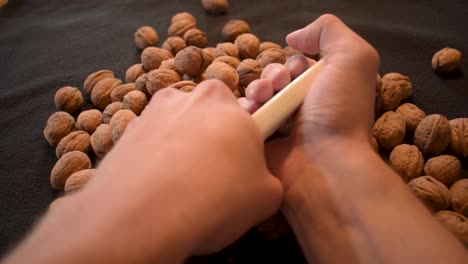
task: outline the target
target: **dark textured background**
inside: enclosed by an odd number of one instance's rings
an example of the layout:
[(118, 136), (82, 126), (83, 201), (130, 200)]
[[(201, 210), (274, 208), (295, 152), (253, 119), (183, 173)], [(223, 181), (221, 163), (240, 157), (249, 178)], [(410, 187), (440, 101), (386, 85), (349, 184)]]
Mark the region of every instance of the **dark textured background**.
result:
[[(10, 0), (9, 4), (0, 10), (0, 219), (0, 256), (17, 243), (49, 205), (56, 195), (49, 185), (49, 173), (56, 159), (53, 151), (42, 137), (42, 130), (49, 115), (54, 112), (53, 95), (59, 87), (69, 85), (81, 87), (84, 79), (89, 73), (101, 69), (115, 70), (117, 77), (124, 78), (125, 69), (139, 60), (139, 53), (133, 44), (133, 33), (140, 25), (150, 25), (156, 28), (160, 34), (160, 39), (164, 41), (171, 16), (180, 11), (191, 11), (198, 20), (198, 27), (207, 32), (212, 45), (219, 41), (219, 32), (224, 23), (233, 18), (246, 19), (252, 26), (252, 31), (262, 39), (284, 44), (283, 38), (287, 33), (306, 25), (321, 14), (329, 12), (337, 15), (378, 49), (381, 56), (381, 72), (397, 71), (412, 77), (414, 88), (413, 102), (429, 113), (442, 113), (450, 119), (468, 115), (468, 59), (464, 60), (461, 73), (445, 79), (433, 73), (430, 63), (433, 53), (444, 46), (453, 46), (468, 55), (468, 4), (466, 0), (427, 1), (417, 0), (413, 1), (399, 0), (390, 1), (338, 0), (319, 1), (305, 0), (231, 0), (228, 13), (223, 16), (206, 16), (198, 0), (173, 0), (169, 1), (141, 0), (90, 1), (32, 0), (28, 1)], [(268, 262), (301, 263), (302, 259), (292, 239), (269, 242), (252, 232), (224, 253), (196, 262), (208, 262), (219, 263), (226, 259), (230, 262)]]

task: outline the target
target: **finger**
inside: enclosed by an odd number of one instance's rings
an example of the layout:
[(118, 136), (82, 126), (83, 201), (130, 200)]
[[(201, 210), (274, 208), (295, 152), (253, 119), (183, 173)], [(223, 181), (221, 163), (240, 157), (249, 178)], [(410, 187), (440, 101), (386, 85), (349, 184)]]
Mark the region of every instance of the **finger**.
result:
[(244, 109), (251, 114), (258, 110), (261, 106), (261, 104), (253, 100), (248, 99), (244, 97), (240, 97), (242, 98), (237, 99), (238, 104)]
[(184, 96), (184, 93), (176, 89), (172, 88), (165, 88), (156, 92), (152, 97), (149, 103), (142, 112), (140, 116), (145, 116), (147, 112), (151, 112), (158, 108), (158, 106), (169, 104), (170, 104), (176, 99)]
[(245, 92), (247, 100), (248, 99), (253, 100), (261, 104), (265, 103), (273, 97), (274, 93), (273, 83), (272, 80), (266, 79), (258, 79), (249, 84)]
[(291, 57), (286, 61), (285, 66), (289, 71), (291, 76), (291, 80), (296, 78), (305, 71), (316, 63), (316, 61), (307, 57), (303, 55), (295, 55)]
[(268, 79), (272, 81), (274, 91), (279, 91), (291, 82), (291, 76), (289, 71), (284, 65), (277, 63), (272, 63), (265, 67), (262, 73), (260, 78), (263, 79)]
[(235, 103), (236, 97), (228, 87), (221, 81), (214, 79), (204, 81), (197, 86), (189, 95), (193, 98), (204, 99), (212, 99), (225, 101), (229, 101)]
[(289, 153), (291, 149), (290, 145), (291, 145), (291, 138), (279, 138), (271, 141), (265, 144), (265, 156), (268, 168), (271, 173), (281, 179), (281, 177), (283, 174), (283, 169), (286, 164), (286, 160)]

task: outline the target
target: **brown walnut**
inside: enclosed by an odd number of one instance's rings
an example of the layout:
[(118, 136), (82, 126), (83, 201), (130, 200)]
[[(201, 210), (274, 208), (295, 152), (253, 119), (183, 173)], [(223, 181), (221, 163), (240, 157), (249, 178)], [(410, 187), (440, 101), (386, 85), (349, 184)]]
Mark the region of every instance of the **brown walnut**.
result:
[(136, 44), (138, 48), (142, 49), (142, 50), (148, 47), (157, 45), (159, 38), (158, 34), (155, 29), (149, 26), (144, 26), (142, 27), (141, 27), (135, 32), (134, 37), (135, 44)]
[(53, 168), (50, 175), (50, 183), (54, 189), (63, 189), (66, 181), (72, 174), (78, 171), (91, 168), (91, 162), (88, 156), (84, 153), (80, 151), (72, 151), (63, 155), (57, 162)]
[(189, 92), (193, 91), (196, 87), (197, 85), (195, 82), (191, 81), (180, 81), (178, 82), (173, 84), (168, 87), (170, 88), (177, 89), (184, 92)]
[(259, 53), (261, 53), (269, 49), (274, 48), (282, 49), (282, 47), (278, 44), (273, 42), (267, 41), (263, 42), (261, 42), (259, 48)]
[(449, 205), (450, 199), (449, 191), (445, 185), (430, 176), (424, 176), (413, 179), (407, 184), (411, 188), (413, 192), (427, 207), (433, 211), (437, 211), (447, 209)]
[(113, 89), (121, 84), (122, 82), (121, 80), (114, 78), (107, 78), (98, 82), (93, 89), (90, 97), (92, 102), (98, 109), (103, 110), (104, 110), (106, 106), (112, 102), (111, 97), (111, 93)]
[(465, 216), (466, 217), (468, 217), (468, 179), (461, 179), (456, 182), (451, 186), (450, 191), (450, 197), (451, 203), (453, 210)]
[(190, 29), (184, 33), (183, 37), (187, 46), (195, 46), (200, 48), (204, 48), (207, 46), (208, 40), (206, 33), (196, 28), (192, 28), (194, 29)]
[(242, 20), (232, 20), (228, 22), (227, 22), (222, 29), (221, 36), (224, 41), (233, 42), (234, 42), (237, 37), (242, 34), (251, 32), (250, 31), (250, 27), (248, 23)]
[(462, 242), (468, 247), (468, 219), (462, 215), (458, 213), (450, 211), (444, 210), (436, 213), (435, 215), (438, 220), (450, 231)]
[(287, 59), (288, 58), (289, 58), (296, 55), (304, 55), (303, 52), (300, 51), (289, 46), (287, 46), (283, 48), (283, 52)]
[(172, 37), (170, 37), (166, 39), (166, 41), (162, 44), (162, 48), (168, 50), (174, 56), (181, 50), (185, 48), (187, 46), (185, 41), (183, 38), (176, 36)]
[(426, 162), (424, 168), (424, 173), (433, 177), (439, 181), (443, 183), (448, 187), (449, 187), (460, 178), (461, 168), (461, 164), (459, 160), (455, 157), (450, 155), (443, 155), (431, 158)]
[(61, 88), (55, 93), (54, 99), (55, 105), (58, 110), (63, 111), (70, 113), (73, 113), (79, 111), (84, 101), (81, 92), (77, 89), (79, 88), (68, 86), (66, 86)]
[(147, 76), (148, 74), (146, 73), (137, 78), (137, 80), (135, 82), (135, 89), (143, 92), (148, 95), (149, 95), (148, 91), (146, 87)]
[(179, 37), (183, 37), (183, 36), (187, 31), (196, 27), (196, 22), (193, 21), (188, 19), (180, 19), (182, 20), (178, 20), (171, 24), (169, 28), (167, 33), (168, 37), (179, 36)]
[(168, 69), (157, 69), (159, 70), (155, 70), (148, 73), (146, 86), (149, 93), (149, 94), (153, 95), (155, 93), (159, 90), (167, 87), (173, 84), (182, 80), (180, 76), (176, 71)]
[(225, 83), (232, 91), (236, 90), (239, 82), (239, 76), (237, 72), (234, 68), (227, 64), (222, 62), (213, 62), (206, 70), (205, 74), (204, 75), (207, 80), (210, 79), (217, 79)]
[(392, 72), (394, 73), (388, 73), (383, 76), (382, 79), (383, 86), (389, 85), (389, 83), (396, 83), (402, 93), (402, 100), (407, 98), (411, 96), (413, 90), (412, 83), (409, 77), (406, 76), (399, 73), (398, 73)]
[(422, 175), (424, 164), (424, 159), (423, 155), (415, 145), (402, 144), (395, 147), (392, 151), (389, 158), (389, 164), (405, 181), (409, 181)]
[(228, 7), (228, 0), (202, 0), (201, 2), (203, 7), (208, 13), (212, 14), (217, 15), (225, 13)]
[(90, 140), (91, 146), (96, 156), (101, 159), (110, 151), (114, 144), (114, 142), (112, 139), (112, 130), (109, 124), (101, 124), (91, 136)]
[(146, 106), (148, 102), (148, 100), (146, 96), (143, 92), (136, 90), (130, 92), (124, 96), (123, 105), (122, 109), (128, 109), (132, 111), (137, 115), (139, 115), (143, 111)]
[(216, 59), (216, 57), (225, 56), (231, 56), (237, 58), (239, 58), (239, 51), (236, 45), (230, 42), (226, 42), (222, 43), (219, 43), (214, 50), (214, 52), (213, 54)]
[(414, 132), (419, 124), (426, 116), (426, 114), (419, 108), (415, 105), (410, 103), (404, 103), (397, 108), (395, 112), (398, 113), (404, 117), (406, 122), (406, 128), (407, 132)]
[(188, 20), (196, 24), (197, 22), (194, 16), (191, 14), (187, 12), (182, 12), (175, 14), (171, 19), (171, 24), (175, 23), (181, 20)]
[(128, 125), (132, 120), (136, 118), (136, 116), (134, 112), (130, 110), (126, 109), (123, 109), (114, 114), (109, 123), (109, 125), (111, 129), (113, 142), (116, 143), (121, 136), (123, 135)]
[(116, 102), (114, 102), (108, 105), (103, 112), (103, 123), (107, 124), (115, 113), (123, 108), (123, 103), (118, 101)]
[(451, 72), (455, 70), (460, 67), (462, 58), (462, 53), (459, 51), (453, 48), (446, 47), (439, 51), (435, 53), (432, 59), (432, 68), (436, 71), (442, 73), (446, 73)]
[(75, 192), (84, 187), (92, 176), (95, 174), (96, 169), (86, 169), (84, 170), (78, 171), (74, 173), (67, 179), (65, 183), (64, 190), (66, 194), (70, 194)]
[(169, 59), (173, 57), (171, 53), (168, 51), (164, 49), (156, 47), (149, 47), (145, 49), (144, 49), (142, 53), (141, 54), (141, 62), (143, 66), (146, 70), (151, 70), (159, 68), (162, 61)]
[(43, 134), (48, 143), (53, 147), (57, 146), (61, 139), (70, 133), (75, 130), (75, 122), (74, 118), (70, 114), (66, 112), (60, 111), (61, 112), (56, 112), (51, 115), (48, 119), (46, 125), (44, 129)]
[(176, 55), (174, 63), (176, 67), (178, 72), (185, 74), (191, 77), (195, 77), (201, 74), (208, 66), (213, 60), (213, 56), (212, 55), (197, 47), (192, 46), (188, 46), (182, 50)]
[(246, 87), (253, 81), (260, 78), (262, 71), (262, 67), (259, 63), (258, 61), (251, 59), (245, 59), (239, 63), (238, 68), (237, 66), (237, 71), (239, 75), (239, 84), (244, 87)]
[(125, 83), (127, 84), (122, 84), (114, 88), (111, 93), (111, 98), (112, 102), (122, 102), (125, 95), (130, 92), (136, 90), (136, 86), (135, 83)]
[(422, 120), (415, 130), (414, 139), (414, 143), (423, 153), (427, 157), (439, 155), (446, 149), (450, 142), (451, 134), (451, 129), (449, 121), (443, 116), (438, 114), (434, 114), (428, 116)]
[(253, 58), (253, 59), (257, 57), (259, 50), (260, 40), (254, 35), (250, 33), (245, 33), (240, 35), (239, 35), (236, 39), (234, 43), (238, 49), (239, 51), (239, 55), (241, 59)]
[(66, 153), (73, 151), (80, 151), (84, 153), (88, 153), (90, 146), (90, 136), (87, 132), (83, 131), (74, 131), (69, 134), (62, 139), (57, 146), (56, 151), (56, 155), (59, 159)]
[(85, 91), (88, 95), (91, 95), (93, 89), (96, 84), (100, 81), (106, 78), (114, 78), (114, 74), (112, 71), (108, 70), (99, 70), (99, 71), (89, 74), (84, 82), (83, 87)]
[(404, 117), (392, 111), (388, 111), (379, 118), (374, 125), (373, 130), (373, 135), (376, 139), (380, 146), (386, 149), (390, 150), (399, 145), (403, 142), (406, 130), (406, 125)]
[(131, 83), (135, 82), (138, 77), (145, 73), (145, 71), (142, 64), (135, 64), (128, 68), (125, 74), (125, 79), (127, 83)]
[(468, 118), (456, 118), (458, 119), (454, 119), (449, 122), (451, 127), (451, 139), (449, 145), (450, 149), (458, 155), (462, 157), (468, 157)]
[(100, 111), (95, 109), (90, 109), (92, 110), (88, 110), (81, 112), (77, 119), (76, 123), (76, 127), (78, 130), (82, 130), (87, 132), (90, 134), (92, 134), (98, 126), (102, 124), (103, 120), (103, 116), (101, 112)]
[(271, 48), (259, 54), (256, 59), (260, 64), (263, 68), (272, 63), (278, 63), (283, 64), (286, 62), (286, 58), (282, 50), (280, 49), (275, 48)]
[(219, 56), (221, 57), (217, 57), (213, 62), (213, 63), (218, 62), (222, 62), (227, 64), (235, 69), (237, 69), (237, 68), (240, 63), (239, 59), (235, 58), (236, 57), (226, 56)]
[(381, 86), (377, 96), (376, 101), (377, 112), (379, 113), (387, 111), (392, 111), (396, 109), (400, 104), (403, 97), (403, 91), (397, 82), (382, 82), (382, 86)]

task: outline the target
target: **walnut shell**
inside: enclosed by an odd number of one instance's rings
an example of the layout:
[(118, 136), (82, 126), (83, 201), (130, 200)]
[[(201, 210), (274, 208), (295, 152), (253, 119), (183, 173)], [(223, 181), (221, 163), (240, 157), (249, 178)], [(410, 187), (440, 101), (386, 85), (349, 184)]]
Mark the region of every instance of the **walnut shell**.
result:
[(173, 58), (172, 54), (168, 51), (164, 49), (155, 47), (149, 47), (145, 49), (144, 49), (142, 53), (141, 54), (141, 61), (143, 66), (146, 70), (150, 70), (157, 69), (160, 67), (162, 61), (172, 58)]
[(226, 0), (202, 0), (202, 5), (207, 13), (217, 15), (225, 13), (228, 7), (228, 1)]
[(148, 47), (157, 45), (159, 38), (158, 34), (155, 29), (149, 26), (143, 26), (138, 29), (134, 34), (134, 39), (135, 43), (139, 49), (144, 49)]
[(64, 188), (65, 193), (70, 194), (75, 192), (82, 188), (87, 184), (89, 180), (95, 173), (96, 169), (86, 169), (84, 170), (78, 171), (74, 173), (66, 180)]
[(91, 146), (96, 156), (101, 159), (111, 150), (114, 144), (114, 142), (112, 139), (112, 130), (109, 124), (101, 124), (91, 136), (90, 140)]
[(90, 109), (92, 110), (88, 110), (81, 112), (77, 119), (76, 126), (78, 130), (83, 130), (91, 134), (95, 131), (98, 126), (102, 124), (103, 120), (103, 116), (101, 112), (100, 111), (95, 109)]
[(399, 145), (403, 142), (406, 130), (406, 126), (405, 119), (401, 115), (391, 111), (388, 111), (379, 118), (374, 125), (373, 130), (373, 135), (376, 139), (380, 146), (386, 149), (390, 150)]
[(449, 121), (443, 116), (438, 114), (434, 114), (428, 116), (422, 120), (415, 130), (414, 140), (414, 144), (422, 151), (425, 156), (429, 157), (438, 155), (445, 151), (450, 142), (451, 136), (451, 129)]
[(373, 136), (371, 136), (371, 145), (375, 152), (378, 153), (379, 153), (379, 146), (377, 141), (375, 137)]
[(451, 203), (453, 210), (465, 216), (466, 218), (468, 215), (468, 179), (461, 179), (454, 183), (449, 190)]
[(136, 116), (134, 112), (130, 110), (126, 109), (123, 109), (114, 114), (109, 123), (111, 129), (113, 142), (116, 143), (124, 133), (126, 128), (130, 122), (136, 118)]
[(455, 157), (450, 155), (443, 155), (431, 158), (426, 162), (424, 168), (424, 173), (433, 177), (439, 181), (443, 183), (448, 187), (449, 187), (460, 178), (461, 168), (461, 164), (459, 160)]
[(246, 87), (253, 81), (260, 78), (262, 71), (262, 67), (259, 63), (258, 61), (251, 59), (245, 59), (239, 63), (238, 68), (237, 66), (237, 71), (239, 75), (239, 84), (244, 87)]
[(217, 79), (225, 83), (232, 91), (236, 90), (239, 82), (239, 77), (237, 71), (229, 65), (225, 63), (221, 62), (214, 62), (206, 69), (205, 76), (206, 80), (211, 79)]
[(162, 48), (169, 51), (174, 57), (179, 51), (183, 49), (187, 46), (185, 41), (183, 38), (176, 36), (172, 37), (170, 37), (166, 39), (166, 41), (162, 44)]
[(72, 151), (63, 155), (57, 162), (53, 168), (50, 175), (50, 183), (54, 189), (63, 189), (66, 181), (72, 174), (78, 171), (91, 168), (91, 162), (88, 156), (84, 153), (80, 151)]
[(125, 74), (125, 79), (127, 83), (131, 83), (135, 82), (138, 77), (145, 73), (145, 71), (142, 64), (135, 64), (128, 68)]
[(110, 120), (115, 113), (123, 108), (123, 104), (124, 103), (116, 101), (118, 102), (114, 102), (108, 105), (103, 112), (103, 123), (109, 123)]
[(137, 80), (135, 82), (135, 89), (143, 92), (148, 95), (149, 95), (148, 91), (146, 87), (147, 75), (147, 73), (146, 73), (137, 78)]
[(175, 65), (175, 58), (171, 58), (171, 59), (166, 60), (162, 62), (160, 68), (159, 66), (159, 70), (165, 69), (174, 71), (178, 73), (181, 77), (181, 79), (183, 74), (179, 72), (178, 71)]
[(92, 91), (91, 96), (90, 98), (92, 102), (98, 109), (103, 110), (104, 110), (106, 106), (112, 102), (111, 97), (111, 93), (113, 89), (121, 84), (122, 82), (121, 80), (114, 78), (107, 78), (102, 80), (97, 83)]
[(468, 118), (456, 118), (458, 119), (454, 119), (449, 122), (451, 127), (451, 139), (449, 145), (450, 148), (453, 152), (462, 157), (468, 157)]
[(392, 82), (397, 83), (402, 92), (402, 100), (407, 98), (411, 96), (412, 94), (413, 89), (411, 79), (408, 77), (399, 73), (392, 72), (394, 73), (388, 73), (383, 76), (381, 80), (382, 80), (383, 86), (388, 85), (387, 83), (391, 83)]
[(215, 54), (216, 51), (217, 53), (217, 49), (214, 47), (207, 47), (203, 49), (204, 52), (209, 54), (211, 57), (215, 58), (214, 54)]
[(132, 91), (136, 90), (136, 86), (135, 83), (125, 83), (127, 84), (122, 84), (118, 86), (113, 89), (110, 95), (111, 97), (111, 101), (114, 102), (122, 102), (125, 95)]
[(444, 210), (449, 207), (450, 198), (449, 191), (445, 185), (430, 176), (424, 176), (413, 179), (408, 184), (408, 185), (416, 196), (430, 209), (434, 211)]
[(423, 155), (415, 145), (402, 144), (395, 147), (391, 153), (389, 159), (389, 164), (405, 181), (409, 181), (422, 175), (424, 164), (424, 159)]
[(59, 159), (66, 153), (73, 151), (80, 151), (84, 153), (88, 153), (90, 146), (90, 136), (87, 132), (83, 131), (74, 131), (76, 132), (72, 132), (66, 136), (61, 140), (57, 146), (56, 151), (56, 155)]
[(426, 114), (419, 108), (415, 105), (410, 103), (406, 103), (401, 105), (397, 108), (395, 112), (398, 113), (404, 117), (406, 122), (406, 128), (407, 132), (414, 132), (419, 124), (426, 116)]
[[(261, 42), (259, 48), (259, 53), (261, 53), (269, 49), (274, 48), (282, 49), (282, 47), (278, 44), (273, 42), (267, 41), (263, 42)], [(284, 52), (283, 53), (284, 55)]]
[(123, 109), (128, 109), (132, 111), (137, 115), (139, 115), (143, 111), (146, 106), (148, 102), (148, 100), (146, 96), (143, 92), (136, 90), (130, 92), (124, 96), (123, 105)]
[(168, 37), (179, 36), (179, 37), (183, 37), (183, 36), (187, 31), (196, 27), (196, 22), (193, 21), (188, 19), (180, 19), (182, 20), (178, 20), (171, 24), (169, 28), (167, 33)]
[(70, 113), (73, 113), (79, 111), (84, 101), (83, 97), (81, 93), (78, 89), (79, 88), (68, 86), (66, 86), (61, 88), (55, 93), (54, 99), (55, 105), (58, 110), (63, 111)]
[(450, 211), (444, 210), (440, 211), (435, 214), (436, 218), (450, 231), (462, 242), (467, 246), (468, 246), (468, 219), (462, 215), (458, 213)]
[(196, 87), (197, 85), (195, 82), (191, 81), (180, 81), (178, 82), (173, 84), (168, 87), (169, 88), (177, 89), (184, 92), (189, 92), (193, 91)]
[(194, 16), (191, 14), (187, 12), (182, 12), (175, 14), (171, 19), (171, 24), (173, 24), (181, 20), (187, 20), (192, 21), (195, 25), (197, 22)]
[(287, 46), (283, 48), (283, 52), (286, 57), (286, 59), (287, 59), (293, 56), (298, 55), (304, 55), (303, 52), (300, 51), (291, 47)]
[(194, 29), (190, 29), (184, 33), (183, 37), (187, 46), (195, 46), (200, 48), (204, 48), (207, 46), (208, 40), (206, 33), (196, 28), (192, 28)]
[(379, 94), (376, 99), (377, 112), (379, 113), (387, 111), (392, 111), (396, 109), (400, 104), (403, 97), (403, 91), (397, 82), (383, 82), (382, 80), (382, 85), (380, 89)]
[(191, 77), (195, 77), (201, 74), (208, 66), (213, 60), (213, 57), (208, 53), (201, 49), (197, 47), (192, 46), (188, 46), (182, 50), (176, 55), (174, 63), (176, 67), (178, 72), (185, 74)]
[(222, 56), (229, 56), (237, 58), (239, 58), (239, 51), (236, 45), (230, 42), (225, 42), (223, 43), (219, 43), (214, 50), (214, 54), (213, 54), (215, 58)]
[(61, 139), (70, 133), (75, 130), (75, 122), (74, 118), (70, 114), (66, 112), (60, 111), (61, 112), (56, 112), (51, 115), (48, 119), (46, 125), (44, 129), (43, 134), (48, 143), (53, 147), (57, 146)]
[(236, 39), (234, 43), (238, 49), (239, 51), (239, 55), (241, 59), (254, 58), (256, 58), (258, 54), (259, 50), (260, 40), (254, 35), (249, 33), (245, 33), (240, 35), (236, 38)]
[(240, 63), (239, 59), (235, 58), (236, 57), (226, 56), (219, 56), (221, 57), (217, 57), (213, 62), (213, 63), (218, 62), (222, 62), (227, 64), (235, 69), (237, 69), (237, 68)]
[(234, 42), (237, 37), (242, 34), (250, 32), (250, 28), (249, 24), (245, 21), (241, 20), (232, 20), (228, 22), (227, 22), (222, 29), (221, 36), (224, 41), (233, 42)]
[(260, 64), (263, 68), (272, 63), (278, 63), (283, 64), (286, 62), (286, 58), (282, 50), (283, 49), (271, 48), (259, 54), (256, 59)]
[(93, 89), (96, 84), (100, 81), (107, 78), (114, 78), (114, 74), (112, 71), (108, 70), (99, 70), (99, 71), (89, 74), (84, 82), (83, 87), (85, 91), (88, 95), (91, 95)]
[(435, 53), (432, 59), (432, 68), (436, 71), (442, 73), (446, 73), (451, 72), (455, 70), (460, 67), (462, 58), (462, 53), (459, 51), (453, 48), (446, 47), (439, 51)]
[(155, 70), (148, 73), (146, 86), (149, 93), (152, 95), (158, 91), (159, 90), (167, 87), (173, 84), (182, 80), (179, 74), (175, 71), (167, 69), (157, 69), (159, 70)]

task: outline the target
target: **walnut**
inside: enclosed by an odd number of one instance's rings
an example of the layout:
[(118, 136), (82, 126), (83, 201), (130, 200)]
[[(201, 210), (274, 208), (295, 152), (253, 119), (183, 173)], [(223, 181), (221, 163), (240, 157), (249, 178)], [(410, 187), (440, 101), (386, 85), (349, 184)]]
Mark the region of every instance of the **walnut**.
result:
[(127, 83), (131, 83), (135, 82), (138, 77), (145, 73), (145, 71), (142, 64), (135, 64), (133, 65), (127, 69), (125, 76), (125, 79)]
[(88, 156), (84, 153), (80, 151), (72, 151), (63, 155), (57, 162), (53, 168), (50, 175), (50, 183), (54, 189), (63, 189), (66, 181), (72, 174), (78, 171), (91, 168), (91, 162)]
[(221, 14), (225, 13), (228, 7), (228, 1), (226, 0), (202, 0), (202, 5), (205, 10), (206, 11), (210, 14), (218, 15)]
[(382, 80), (382, 85), (378, 94), (379, 94), (376, 99), (377, 112), (380, 113), (380, 112), (391, 111), (395, 110), (400, 104), (403, 97), (403, 91), (400, 86), (398, 82), (383, 82)]
[(111, 98), (112, 102), (122, 102), (125, 95), (130, 92), (136, 90), (136, 86), (135, 83), (125, 83), (127, 84), (122, 84), (114, 88), (111, 93)]
[(186, 43), (184, 39), (180, 37), (176, 36), (172, 37), (170, 37), (162, 44), (162, 48), (168, 50), (174, 56), (181, 50), (185, 48), (186, 47)]
[(159, 38), (158, 34), (155, 29), (149, 26), (143, 26), (138, 29), (134, 34), (134, 39), (135, 43), (138, 48), (143, 50), (144, 49), (151, 46), (156, 46), (159, 40)]
[(90, 109), (92, 110), (88, 110), (81, 112), (77, 119), (76, 126), (78, 130), (82, 130), (87, 132), (91, 134), (95, 131), (98, 126), (102, 124), (103, 120), (103, 116), (101, 112), (100, 111), (95, 109)]
[(195, 46), (201, 48), (205, 48), (208, 42), (208, 41), (206, 33), (196, 28), (194, 28), (189, 30), (184, 33), (183, 37), (187, 46)]
[(266, 67), (269, 64), (274, 63), (278, 63), (283, 64), (286, 62), (286, 58), (282, 50), (280, 49), (275, 48), (271, 48), (259, 54), (256, 59), (260, 64), (262, 67)]
[(373, 136), (371, 136), (371, 145), (375, 152), (378, 153), (379, 153), (379, 146), (377, 141), (375, 137)]
[(468, 118), (456, 118), (458, 119), (454, 119), (449, 122), (451, 127), (451, 139), (449, 145), (450, 148), (453, 152), (462, 157), (468, 157)]
[(146, 96), (143, 92), (136, 90), (130, 92), (124, 96), (123, 105), (123, 109), (127, 109), (131, 110), (137, 115), (138, 115), (143, 111), (146, 106), (148, 102), (148, 100)]
[(453, 210), (465, 216), (466, 218), (468, 215), (468, 179), (461, 179), (456, 182), (451, 186), (450, 191), (450, 197), (451, 203)]
[(251, 59), (245, 59), (239, 63), (238, 68), (237, 66), (237, 71), (239, 75), (239, 84), (244, 87), (246, 87), (253, 81), (260, 78), (262, 71), (262, 67), (259, 63), (258, 61)]
[(407, 98), (411, 96), (413, 88), (412, 87), (412, 83), (409, 77), (406, 76), (399, 73), (386, 73), (382, 78), (382, 80), (383, 86), (387, 85), (392, 82), (396, 82), (402, 91), (402, 100)]
[(447, 119), (443, 116), (438, 114), (434, 114), (428, 116), (422, 120), (415, 130), (414, 143), (423, 153), (426, 157), (435, 156), (441, 154), (448, 146), (450, 141), (451, 129), (450, 124)]
[(66, 153), (73, 151), (80, 151), (84, 153), (88, 153), (90, 145), (90, 136), (87, 132), (83, 131), (74, 131), (76, 132), (72, 132), (66, 136), (61, 140), (57, 146), (56, 151), (56, 155), (59, 159)]
[(397, 108), (395, 112), (398, 113), (404, 117), (406, 121), (406, 128), (407, 132), (414, 132), (419, 124), (426, 116), (426, 114), (419, 108), (415, 105), (410, 103), (406, 103), (401, 105)]
[(155, 70), (148, 73), (146, 86), (149, 93), (152, 95), (158, 91), (159, 90), (167, 87), (173, 84), (182, 80), (180, 76), (176, 71), (167, 69), (157, 69), (159, 70)]
[(137, 78), (137, 80), (135, 82), (135, 89), (143, 92), (148, 95), (149, 95), (148, 91), (146, 87), (147, 75), (147, 73), (146, 73)]
[(173, 57), (171, 53), (168, 51), (164, 49), (155, 47), (149, 47), (145, 49), (144, 49), (141, 55), (141, 60), (143, 67), (147, 70), (151, 70), (159, 68), (160, 65), (162, 61), (169, 59)]
[(109, 124), (101, 124), (91, 136), (90, 140), (91, 146), (96, 156), (101, 159), (111, 150), (114, 144), (114, 142), (112, 138), (112, 130)]
[(426, 162), (424, 168), (424, 173), (433, 177), (439, 181), (443, 183), (448, 187), (449, 187), (460, 178), (461, 168), (461, 164), (459, 160), (455, 157), (450, 155), (443, 155), (431, 158)]
[(124, 133), (126, 128), (131, 121), (136, 118), (136, 116), (134, 112), (130, 110), (126, 109), (123, 109), (114, 114), (109, 123), (109, 125), (111, 129), (113, 142), (116, 143)]
[(439, 51), (435, 53), (432, 59), (432, 68), (436, 71), (442, 73), (446, 73), (451, 72), (459, 68), (461, 64), (462, 57), (462, 53), (459, 51), (453, 48), (446, 47)]
[(121, 80), (114, 78), (105, 78), (107, 79), (103, 79), (96, 84), (92, 91), (90, 98), (92, 102), (97, 108), (101, 110), (105, 109), (106, 106), (112, 102), (111, 99), (111, 93), (113, 89), (121, 84), (122, 82)]
[(259, 48), (259, 53), (261, 53), (269, 49), (273, 48), (282, 49), (282, 47), (278, 44), (273, 42), (265, 41), (266, 42), (261, 42)]
[(176, 55), (174, 63), (176, 67), (178, 72), (185, 74), (191, 77), (195, 77), (201, 74), (208, 66), (213, 60), (213, 57), (208, 53), (201, 49), (193, 46), (189, 46), (182, 50)]
[(213, 62), (213, 63), (218, 62), (222, 62), (227, 64), (235, 69), (237, 69), (237, 68), (240, 63), (239, 59), (235, 58), (236, 57), (226, 56), (219, 56), (221, 57), (217, 57)]
[(102, 70), (89, 74), (84, 82), (83, 87), (85, 91), (88, 95), (91, 95), (93, 89), (96, 84), (100, 81), (106, 78), (114, 78), (114, 74), (112, 71), (108, 70)]
[(187, 31), (196, 27), (196, 22), (191, 21), (193, 20), (185, 19), (181, 19), (183, 20), (178, 20), (171, 24), (169, 28), (167, 33), (168, 37), (179, 36), (179, 37), (183, 37), (183, 36)]
[(203, 52), (208, 53), (211, 57), (215, 58), (214, 54), (218, 51), (217, 50), (215, 47), (206, 47), (208, 48), (204, 48), (203, 51)]
[(450, 200), (449, 191), (447, 187), (443, 184), (430, 176), (424, 176), (413, 179), (408, 184), (408, 185), (416, 196), (430, 209), (434, 211), (444, 210), (444, 209), (448, 208)]
[(239, 55), (241, 59), (254, 58), (256, 58), (258, 54), (259, 50), (260, 40), (254, 35), (249, 33), (245, 33), (240, 35), (239, 35), (234, 42), (239, 51)]
[(171, 24), (173, 24), (181, 20), (188, 20), (196, 24), (197, 22), (194, 16), (187, 12), (180, 12), (182, 13), (178, 13), (171, 18)]
[(75, 122), (74, 118), (70, 114), (66, 112), (61, 111), (53, 113), (48, 119), (47, 123), (44, 129), (43, 134), (48, 143), (53, 147), (57, 146), (61, 139), (70, 133), (75, 130)]
[(435, 215), (438, 220), (462, 242), (468, 247), (468, 219), (462, 215), (458, 213), (450, 211), (444, 210), (436, 213)]
[(81, 107), (84, 101), (81, 92), (77, 89), (79, 88), (68, 86), (67, 86), (60, 88), (55, 94), (54, 99), (55, 105), (58, 110), (67, 112), (72, 113), (77, 112)]
[(196, 87), (197, 85), (195, 82), (191, 81), (180, 81), (178, 82), (173, 84), (168, 87), (168, 88), (172, 88), (177, 89), (184, 92), (189, 92), (193, 91)]
[(422, 175), (424, 164), (424, 159), (423, 155), (416, 146), (407, 144), (403, 144), (395, 147), (392, 151), (389, 158), (389, 164), (405, 181), (409, 181)]
[(121, 102), (113, 102), (107, 106), (103, 112), (103, 122), (107, 124), (115, 113), (123, 108), (123, 103)]
[(229, 56), (237, 58), (239, 58), (239, 51), (236, 45), (230, 42), (225, 42), (223, 43), (218, 43), (216, 47), (213, 54), (216, 59), (216, 57), (225, 56)]
[(242, 20), (232, 20), (227, 23), (226, 23), (222, 29), (221, 36), (224, 41), (233, 42), (234, 42), (237, 37), (242, 34), (251, 32), (250, 31), (250, 27), (248, 23)]
[(217, 79), (224, 82), (232, 91), (236, 90), (239, 82), (239, 76), (236, 70), (229, 65), (225, 63), (221, 62), (214, 62), (206, 69), (205, 76), (206, 80), (211, 79)]
[(84, 170), (78, 171), (74, 173), (67, 179), (65, 183), (64, 190), (66, 194), (70, 194), (75, 192), (84, 187), (92, 176), (95, 174), (96, 169), (86, 169)]
[(373, 130), (373, 136), (376, 138), (379, 145), (385, 149), (392, 149), (403, 142), (406, 130), (406, 125), (404, 117), (392, 111), (388, 111), (379, 118), (374, 125)]
[(283, 48), (283, 52), (287, 59), (293, 56), (298, 55), (304, 55), (303, 52), (300, 51), (291, 47), (287, 46)]

